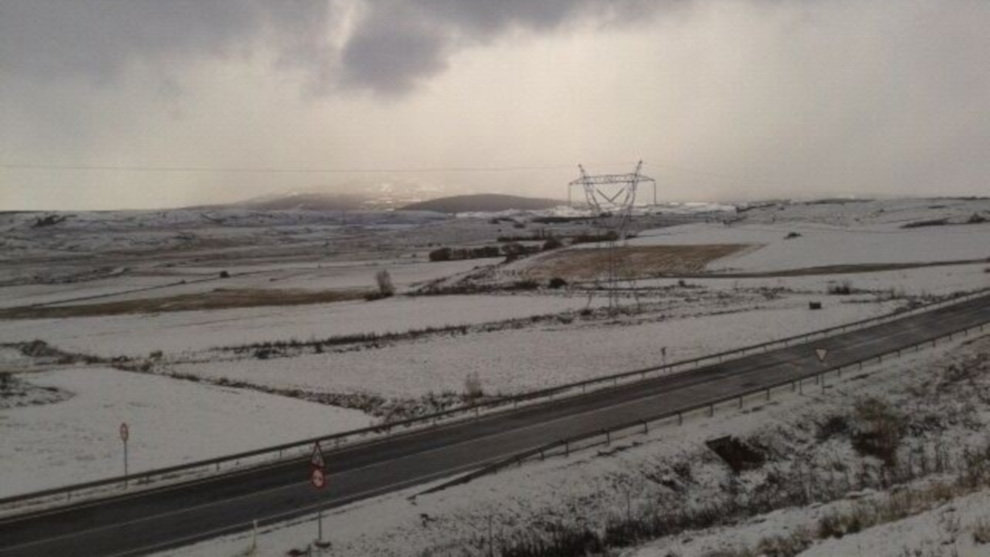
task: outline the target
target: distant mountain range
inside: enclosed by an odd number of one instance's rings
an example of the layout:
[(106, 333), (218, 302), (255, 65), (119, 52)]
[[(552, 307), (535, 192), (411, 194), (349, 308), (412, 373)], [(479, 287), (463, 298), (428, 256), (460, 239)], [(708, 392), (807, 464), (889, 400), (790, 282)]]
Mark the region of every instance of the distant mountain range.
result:
[(400, 210), (432, 211), (446, 213), (473, 212), (494, 212), (510, 210), (540, 210), (547, 209), (561, 205), (562, 201), (550, 199), (497, 194), (476, 194), (444, 197), (406, 205)]
[(273, 195), (258, 197), (231, 204), (225, 207), (264, 211), (293, 210), (328, 211), (354, 210), (366, 208), (371, 200), (368, 196), (357, 194), (308, 193), (292, 193), (288, 194)]
[(561, 201), (550, 199), (497, 194), (479, 194), (444, 197), (411, 203), (403, 204), (398, 196), (351, 193), (336, 193), (309, 192), (268, 195), (228, 204), (191, 207), (191, 209), (244, 209), (258, 211), (306, 210), (313, 211), (391, 210), (426, 211), (445, 213), (476, 212), (494, 212), (510, 210), (540, 210), (562, 205)]

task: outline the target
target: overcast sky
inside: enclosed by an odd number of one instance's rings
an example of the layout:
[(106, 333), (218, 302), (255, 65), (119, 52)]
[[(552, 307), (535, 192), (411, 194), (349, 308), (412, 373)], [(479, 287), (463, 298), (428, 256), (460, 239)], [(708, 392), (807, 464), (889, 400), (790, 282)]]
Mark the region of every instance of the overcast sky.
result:
[(641, 158), (664, 200), (731, 200), (777, 196), (990, 194), (990, 3), (985, 0), (875, 1), (750, 0), (587, 1), (529, 0), (290, 1), (248, 0), (0, 0), (0, 209), (74, 209), (163, 207), (227, 201), (293, 190), (335, 190), (390, 182), (421, 183), (453, 192), (493, 191), (563, 198), (580, 162), (591, 172), (626, 172)]

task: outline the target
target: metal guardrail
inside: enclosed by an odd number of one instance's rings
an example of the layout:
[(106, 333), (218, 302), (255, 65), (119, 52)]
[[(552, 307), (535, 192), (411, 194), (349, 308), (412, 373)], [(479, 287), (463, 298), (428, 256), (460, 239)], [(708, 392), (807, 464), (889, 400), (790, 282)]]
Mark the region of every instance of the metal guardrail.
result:
[[(511, 465), (518, 465), (538, 455), (543, 459), (549, 453), (562, 447), (564, 456), (568, 456), (572, 450), (579, 450), (575, 445), (602, 435), (605, 446), (610, 444), (614, 434), (635, 428), (642, 429), (644, 434), (648, 433), (649, 424), (677, 417), (679, 426), (683, 421), (683, 415), (708, 408), (708, 417), (713, 416), (716, 407), (731, 401), (738, 401), (741, 409), (744, 398), (765, 392), (768, 401), (773, 390), (788, 386), (795, 392), (798, 385), (813, 377), (825, 390), (825, 376), (829, 373), (836, 373), (841, 377), (842, 370), (855, 367), (862, 371), (863, 365), (874, 360), (878, 363), (885, 357), (895, 353), (898, 357), (904, 352), (914, 349), (917, 353), (925, 345), (936, 346), (937, 342), (947, 338), (951, 341), (957, 334), (965, 336), (975, 329), (983, 333), (984, 328), (990, 326), (990, 321), (977, 325), (972, 325), (954, 330), (937, 337), (886, 351), (879, 354), (845, 363), (822, 370), (818, 370), (796, 377), (709, 400), (683, 408), (663, 412), (608, 428), (589, 432), (558, 440), (505, 457), (471, 472), (434, 486), (410, 497), (412, 499), (466, 483), (483, 476), (495, 473)], [(588, 448), (597, 443), (580, 448)]]
[(87, 492), (93, 496), (105, 494), (100, 489), (133, 486), (146, 486), (164, 481), (175, 480), (198, 471), (203, 474), (224, 472), (231, 473), (230, 466), (238, 470), (276, 464), (286, 460), (304, 458), (315, 443), (332, 443), (332, 450), (356, 439), (360, 441), (370, 436), (389, 434), (400, 427), (409, 430), (418, 425), (435, 426), (442, 419), (458, 416), (479, 417), (482, 410), (515, 408), (521, 403), (538, 401), (578, 389), (583, 393), (592, 385), (614, 386), (624, 379), (644, 380), (650, 374), (672, 373), (679, 368), (684, 371), (701, 367), (702, 363), (721, 362), (730, 357), (766, 351), (775, 346), (785, 347), (791, 344), (887, 322), (990, 294), (990, 287), (966, 294), (955, 295), (941, 301), (841, 325), (784, 338), (663, 365), (606, 375), (511, 396), (502, 397), (394, 422), (271, 446), (249, 451), (131, 474), (32, 492), (0, 499), (0, 508), (12, 505), (22, 507), (35, 502), (71, 501), (72, 497)]

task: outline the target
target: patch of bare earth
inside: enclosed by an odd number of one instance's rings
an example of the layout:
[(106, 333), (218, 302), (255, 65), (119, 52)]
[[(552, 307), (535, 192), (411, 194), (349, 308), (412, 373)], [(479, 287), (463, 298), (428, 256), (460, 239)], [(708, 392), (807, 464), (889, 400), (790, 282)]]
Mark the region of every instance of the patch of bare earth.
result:
[(179, 295), (167, 297), (141, 299), (81, 305), (51, 306), (37, 307), (28, 306), (0, 309), (0, 318), (12, 319), (25, 318), (47, 318), (80, 317), (179, 311), (224, 309), (250, 307), (316, 304), (360, 299), (370, 292), (363, 290), (322, 290), (318, 291), (251, 289), (231, 289), (219, 288), (207, 292)]
[(703, 245), (617, 246), (613, 252), (607, 248), (583, 248), (562, 250), (548, 254), (532, 264), (524, 273), (528, 278), (544, 280), (559, 276), (569, 281), (582, 280), (591, 280), (608, 275), (609, 264), (614, 264), (619, 277), (625, 279), (643, 278), (670, 275), (701, 273), (711, 261), (751, 248), (749, 244), (709, 244)]

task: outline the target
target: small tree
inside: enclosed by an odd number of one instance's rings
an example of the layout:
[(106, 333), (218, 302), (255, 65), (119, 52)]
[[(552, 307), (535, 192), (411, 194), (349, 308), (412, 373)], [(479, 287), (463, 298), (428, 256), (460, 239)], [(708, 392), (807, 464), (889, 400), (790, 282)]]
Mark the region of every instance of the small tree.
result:
[(385, 269), (381, 269), (375, 276), (380, 296), (383, 298), (393, 296), (395, 292), (395, 288), (393, 284), (389, 272)]

